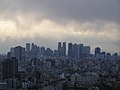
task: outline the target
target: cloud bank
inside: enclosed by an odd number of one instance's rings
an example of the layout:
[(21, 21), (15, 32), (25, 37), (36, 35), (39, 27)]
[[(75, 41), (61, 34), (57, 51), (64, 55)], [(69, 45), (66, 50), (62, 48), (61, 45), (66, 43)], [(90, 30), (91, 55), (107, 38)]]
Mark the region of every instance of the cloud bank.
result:
[(39, 0), (10, 0), (12, 1), (6, 0), (1, 0), (0, 3), (0, 44), (1, 52), (6, 52), (11, 46), (20, 45), (24, 45), (26, 41), (27, 42), (34, 42), (38, 44), (39, 45), (45, 45), (46, 47), (50, 47), (54, 49), (57, 47), (57, 42), (60, 41), (72, 42), (83, 43), (86, 45), (91, 45), (93, 50), (95, 46), (99, 46), (104, 49), (102, 50), (113, 52), (120, 52), (119, 45), (120, 47), (120, 36), (119, 38), (120, 32), (120, 25), (118, 16), (120, 15), (119, 9), (118, 9), (120, 4), (119, 0), (102, 0), (98, 1), (94, 0), (81, 0), (77, 1), (69, 0), (50, 0), (52, 1), (44, 0), (45, 1)]

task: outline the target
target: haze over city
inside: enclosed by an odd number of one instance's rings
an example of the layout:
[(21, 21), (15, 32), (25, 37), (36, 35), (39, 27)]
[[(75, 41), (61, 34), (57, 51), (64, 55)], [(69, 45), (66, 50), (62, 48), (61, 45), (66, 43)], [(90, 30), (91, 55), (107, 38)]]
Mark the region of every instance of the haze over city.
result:
[(6, 53), (9, 49), (9, 48), (13, 46), (20, 45), (25, 46), (23, 45), (27, 42), (33, 42), (41, 46), (41, 45), (55, 49), (56, 47), (57, 49), (57, 43), (60, 41), (70, 42), (77, 43), (82, 43), (86, 45), (90, 45), (92, 49), (93, 49), (98, 46), (102, 48), (104, 51), (111, 52), (120, 52), (120, 18), (119, 20), (120, 12), (120, 1), (118, 0), (65, 0), (0, 0), (0, 53)]

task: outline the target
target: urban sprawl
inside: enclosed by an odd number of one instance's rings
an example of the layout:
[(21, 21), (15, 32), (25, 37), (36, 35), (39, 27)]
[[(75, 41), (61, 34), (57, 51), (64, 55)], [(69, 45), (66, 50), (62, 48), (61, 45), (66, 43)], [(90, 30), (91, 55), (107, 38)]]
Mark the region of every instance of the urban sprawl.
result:
[(39, 46), (34, 44), (35, 43), (26, 43), (26, 47), (19, 46), (11, 47), (9, 53), (8, 51), (6, 55), (1, 54), (0, 57), (0, 90), (120, 90), (120, 55), (117, 53), (112, 54), (108, 52), (104, 52), (100, 47), (96, 47), (94, 50), (94, 54), (91, 54), (91, 47), (89, 46), (85, 46), (82, 44), (72, 43), (68, 43), (66, 46), (66, 42), (58, 42), (58, 48), (55, 50), (50, 49), (52, 48), (47, 48), (43, 46)]

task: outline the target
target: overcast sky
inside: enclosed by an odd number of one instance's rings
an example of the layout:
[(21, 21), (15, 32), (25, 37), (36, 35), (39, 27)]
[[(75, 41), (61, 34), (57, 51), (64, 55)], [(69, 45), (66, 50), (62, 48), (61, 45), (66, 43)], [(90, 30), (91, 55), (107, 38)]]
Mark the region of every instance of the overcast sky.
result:
[(77, 43), (82, 43), (85, 45), (90, 45), (92, 49), (92, 51), (95, 47), (100, 46), (104, 51), (109, 52), (120, 52), (120, 47), (119, 49), (120, 43), (120, 0), (0, 0), (0, 53), (5, 53), (8, 51), (10, 47), (18, 45), (26, 46), (25, 45), (26, 42), (33, 42), (41, 46), (43, 45), (50, 48), (55, 49), (57, 48), (57, 42), (59, 41), (63, 41)]

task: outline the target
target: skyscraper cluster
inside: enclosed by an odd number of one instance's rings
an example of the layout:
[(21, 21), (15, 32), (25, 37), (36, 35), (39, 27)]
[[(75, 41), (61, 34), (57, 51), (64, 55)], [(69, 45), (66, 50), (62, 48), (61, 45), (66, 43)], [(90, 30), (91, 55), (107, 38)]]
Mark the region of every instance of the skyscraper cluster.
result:
[(17, 47), (13, 47), (10, 49), (10, 53), (9, 51), (7, 55), (8, 59), (12, 59), (10, 58), (14, 57), (17, 59), (19, 60), (17, 61), (24, 61), (26, 56), (25, 49), (26, 48), (19, 46), (15, 46)]
[(78, 44), (74, 43), (76, 44), (68, 43), (68, 57), (72, 59), (74, 58), (79, 59), (84, 58), (82, 57), (86, 57), (90, 55), (90, 46), (85, 46), (82, 44)]
[[(43, 46), (39, 46), (33, 43), (32, 44), (28, 43), (26, 43), (26, 47), (19, 46), (13, 47), (10, 49), (10, 52), (8, 52), (7, 56), (10, 60), (11, 57), (15, 57), (15, 58), (19, 60), (17, 61), (23, 61), (23, 63), (25, 59), (39, 58), (42, 57), (49, 57), (54, 58), (52, 57), (62, 58), (66, 58), (66, 57), (70, 59), (80, 59), (87, 58), (93, 56), (93, 57), (103, 59), (107, 57), (107, 58), (111, 57), (111, 54), (110, 53), (102, 52), (100, 47), (96, 47), (95, 49), (95, 53), (93, 54), (91, 54), (91, 48), (90, 46), (86, 46), (82, 44), (73, 43), (69, 42), (71, 43), (68, 43), (68, 49), (66, 43), (67, 42), (58, 42), (58, 48), (55, 50), (50, 49), (52, 48), (47, 48)], [(118, 56), (118, 55), (116, 52), (114, 56)]]
[[(58, 47), (55, 51), (50, 48), (42, 46), (39, 46), (33, 43), (26, 43), (26, 47), (18, 46), (12, 47), (5, 58), (1, 60), (1, 56), (0, 59), (0, 79), (5, 82), (4, 83), (0, 83), (0, 89), (4, 87), (3, 86), (7, 88), (22, 89), (32, 89), (36, 88), (41, 90), (45, 90), (43, 89), (48, 86), (60, 88), (60, 87), (64, 88), (64, 86), (71, 88), (80, 88), (85, 85), (85, 87), (90, 88), (94, 85), (99, 83), (100, 87), (103, 82), (99, 80), (106, 79), (106, 86), (113, 78), (113, 81), (115, 81), (114, 77), (116, 74), (116, 80), (118, 79), (120, 67), (120, 56), (116, 53), (113, 54), (102, 51), (100, 47), (96, 47), (94, 51), (94, 54), (91, 54), (91, 47), (83, 44), (71, 43), (71, 42), (66, 45), (66, 42), (58, 42)], [(110, 84), (115, 86), (116, 82), (115, 83)], [(60, 85), (61, 82), (63, 86), (58, 86)], [(72, 82), (73, 83), (72, 87), (71, 86)], [(64, 89), (66, 90), (71, 90), (69, 89)], [(54, 90), (52, 89), (47, 89), (50, 90)], [(68, 83), (64, 85), (64, 83)], [(42, 86), (44, 87), (40, 87), (40, 85)], [(63, 89), (59, 89), (62, 90), (64, 90)], [(62, 80), (64, 81), (63, 83)], [(90, 87), (87, 86), (89, 85)], [(4, 89), (7, 90), (9, 89)], [(100, 89), (103, 90), (105, 89)]]
[(66, 42), (63, 42), (63, 46), (61, 42), (58, 42), (58, 56), (61, 57), (65, 57), (66, 55)]

